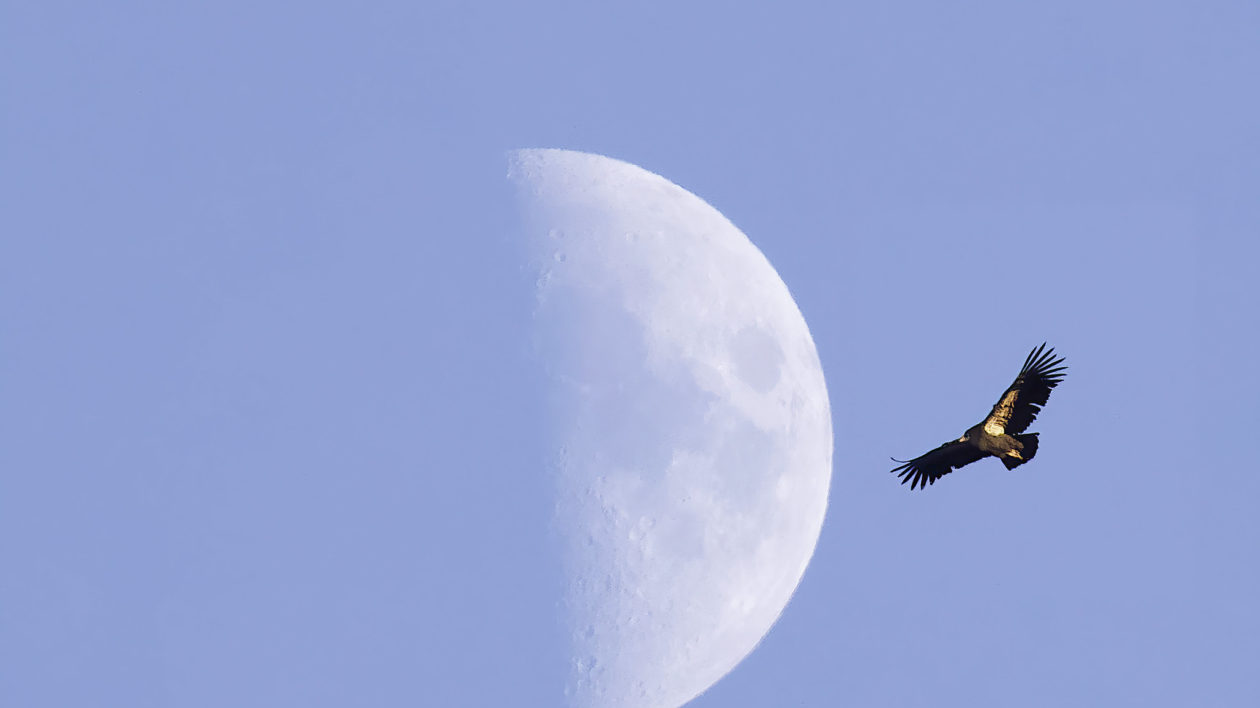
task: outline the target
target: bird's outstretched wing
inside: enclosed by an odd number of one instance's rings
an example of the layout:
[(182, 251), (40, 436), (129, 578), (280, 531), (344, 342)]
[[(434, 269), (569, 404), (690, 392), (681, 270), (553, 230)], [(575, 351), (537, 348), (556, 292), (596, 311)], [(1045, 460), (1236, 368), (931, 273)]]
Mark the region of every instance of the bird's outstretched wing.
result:
[(925, 487), (951, 471), (981, 459), (987, 455), (971, 444), (958, 441), (951, 441), (940, 446), (931, 451), (909, 461), (893, 460), (902, 464), (890, 471), (902, 478), (902, 483), (911, 482), (911, 488)]
[(1064, 379), (1067, 367), (1062, 365), (1065, 360), (1061, 357), (1055, 357), (1053, 348), (1047, 349), (1045, 342), (1029, 354), (1017, 378), (1003, 394), (984, 422), (985, 431), (994, 435), (1021, 433), (1029, 427), (1047, 401), (1051, 391)]

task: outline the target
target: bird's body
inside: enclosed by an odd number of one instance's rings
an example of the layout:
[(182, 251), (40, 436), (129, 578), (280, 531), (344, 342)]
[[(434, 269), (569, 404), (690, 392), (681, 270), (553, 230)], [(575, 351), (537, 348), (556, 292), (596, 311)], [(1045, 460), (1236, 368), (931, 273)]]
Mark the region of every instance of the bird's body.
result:
[(1062, 381), (1067, 367), (1062, 366), (1063, 358), (1053, 356), (1053, 348), (1047, 350), (1044, 343), (1029, 354), (1018, 376), (984, 420), (968, 429), (961, 437), (909, 461), (893, 460), (902, 464), (891, 471), (902, 477), (902, 483), (911, 482), (911, 487), (925, 487), (949, 472), (988, 456), (995, 456), (1010, 470), (1034, 458), (1038, 447), (1038, 433), (1024, 433), (1047, 401), (1051, 390)]

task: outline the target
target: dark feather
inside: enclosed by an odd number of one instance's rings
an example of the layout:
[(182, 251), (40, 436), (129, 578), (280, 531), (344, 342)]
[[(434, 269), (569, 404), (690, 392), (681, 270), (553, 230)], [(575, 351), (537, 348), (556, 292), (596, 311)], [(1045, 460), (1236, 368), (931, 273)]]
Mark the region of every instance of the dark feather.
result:
[(1064, 378), (1067, 367), (1062, 365), (1064, 358), (1053, 356), (1054, 348), (1047, 349), (1045, 342), (1029, 354), (1018, 376), (994, 406), (985, 421), (986, 424), (995, 423), (1007, 434), (1021, 433), (1029, 427), (1048, 400), (1050, 393)]
[(925, 454), (909, 461), (892, 460), (903, 464), (891, 470), (902, 479), (902, 483), (911, 482), (911, 488), (925, 487), (951, 471), (976, 461), (987, 455), (971, 444), (959, 441), (953, 441), (944, 444)]

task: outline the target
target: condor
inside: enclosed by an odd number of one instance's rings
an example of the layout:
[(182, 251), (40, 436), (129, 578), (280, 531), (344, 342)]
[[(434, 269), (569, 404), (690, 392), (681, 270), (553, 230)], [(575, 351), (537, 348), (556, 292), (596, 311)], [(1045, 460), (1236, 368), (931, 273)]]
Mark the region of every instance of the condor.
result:
[(983, 421), (970, 428), (959, 438), (909, 461), (892, 460), (902, 464), (890, 471), (899, 475), (903, 484), (910, 481), (912, 489), (932, 484), (943, 475), (988, 456), (998, 457), (1009, 471), (1034, 458), (1038, 448), (1038, 433), (1024, 433), (1046, 403), (1050, 393), (1065, 377), (1062, 357), (1054, 357), (1054, 350), (1044, 343), (1029, 354), (1018, 376)]

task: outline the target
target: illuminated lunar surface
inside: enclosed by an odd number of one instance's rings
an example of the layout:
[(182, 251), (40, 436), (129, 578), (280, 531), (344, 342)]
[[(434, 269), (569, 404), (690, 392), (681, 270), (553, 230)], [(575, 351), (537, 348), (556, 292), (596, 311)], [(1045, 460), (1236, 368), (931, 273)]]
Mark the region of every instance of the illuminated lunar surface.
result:
[(812, 557), (826, 509), (833, 449), (829, 405), (816, 347), (788, 289), (759, 250), (719, 212), (686, 190), (641, 168), (601, 156), (561, 150), (524, 150), (512, 153), (510, 171), (524, 208), (531, 267), (537, 271), (535, 343), (549, 386), (557, 498), (555, 522), (565, 550), (565, 614), (573, 652), (566, 697), (575, 708), (680, 706), (706, 690), (749, 654), (783, 611)]

